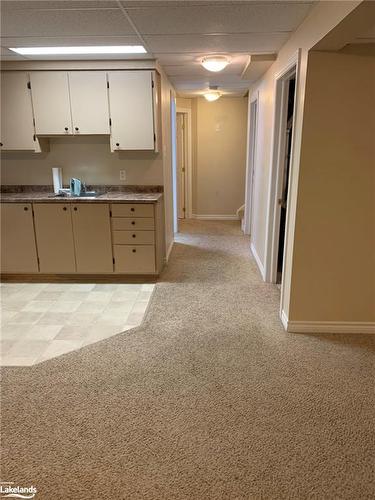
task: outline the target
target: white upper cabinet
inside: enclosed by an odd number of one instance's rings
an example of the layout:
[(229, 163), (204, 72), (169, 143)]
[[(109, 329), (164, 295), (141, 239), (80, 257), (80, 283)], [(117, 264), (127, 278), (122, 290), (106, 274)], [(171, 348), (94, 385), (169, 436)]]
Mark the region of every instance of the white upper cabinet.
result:
[(1, 77), (1, 137), (0, 141), (2, 150), (28, 150), (35, 151), (39, 150), (39, 146), (38, 142), (34, 136), (34, 130), (32, 106), (30, 91), (28, 87), (29, 78), (27, 73), (23, 72), (13, 71), (11, 72), (2, 72)]
[(75, 134), (84, 134), (89, 135), (106, 134), (110, 134), (109, 123), (108, 98), (107, 89), (107, 81), (106, 72), (94, 71), (76, 71), (68, 73), (69, 82), (73, 132)]
[(56, 135), (72, 134), (72, 126), (69, 95), (68, 76), (67, 72), (57, 71), (39, 71), (30, 73), (31, 90), (34, 112), (36, 134), (45, 136)]
[(153, 75), (152, 71), (139, 70), (137, 71), (113, 71), (108, 73), (109, 89), (109, 100), (111, 123), (111, 150), (155, 150), (156, 140), (154, 122)]

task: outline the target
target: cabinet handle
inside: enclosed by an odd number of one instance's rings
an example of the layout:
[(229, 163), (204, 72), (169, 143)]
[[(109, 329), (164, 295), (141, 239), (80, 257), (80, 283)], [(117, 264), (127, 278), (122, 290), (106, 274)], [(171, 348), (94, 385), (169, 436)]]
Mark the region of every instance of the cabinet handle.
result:
[(78, 131), (79, 131), (79, 127), (75, 127), (75, 130)]
[(135, 208), (133, 206), (130, 210), (132, 211), (130, 212), (134, 212), (135, 210)]
[(3, 145), (2, 141), (0, 144), (1, 148)]
[(135, 225), (135, 221), (132, 221), (131, 224), (134, 225)]
[(65, 127), (65, 131), (68, 131), (68, 127)]
[(63, 207), (63, 210), (66, 211), (68, 209), (65, 207)]
[(24, 207), (24, 211), (28, 211), (28, 207)]
[(136, 234), (133, 234), (132, 237), (135, 238), (136, 238)]
[(119, 147), (121, 145), (118, 143), (116, 143), (116, 146)]
[(136, 249), (132, 249), (132, 252), (135, 253), (136, 253)]
[(77, 207), (74, 207), (74, 211), (77, 211)]

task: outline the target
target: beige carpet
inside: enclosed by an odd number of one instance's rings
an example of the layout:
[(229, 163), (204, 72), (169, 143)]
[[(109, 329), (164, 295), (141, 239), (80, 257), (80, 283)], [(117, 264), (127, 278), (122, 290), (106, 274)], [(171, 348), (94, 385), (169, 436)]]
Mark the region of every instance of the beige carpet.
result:
[(27, 368), (3, 369), (2, 392), (3, 457), (2, 480), (33, 484), (40, 490), (35, 498), (52, 500), (189, 499), (368, 499), (375, 497), (374, 468), (374, 412), (375, 338), (368, 336), (325, 336), (285, 334), (278, 319), (279, 292), (276, 287), (262, 283), (255, 265), (249, 254), (249, 244), (235, 223), (188, 222), (173, 251), (169, 266), (156, 288), (146, 320), (141, 327), (55, 359)]

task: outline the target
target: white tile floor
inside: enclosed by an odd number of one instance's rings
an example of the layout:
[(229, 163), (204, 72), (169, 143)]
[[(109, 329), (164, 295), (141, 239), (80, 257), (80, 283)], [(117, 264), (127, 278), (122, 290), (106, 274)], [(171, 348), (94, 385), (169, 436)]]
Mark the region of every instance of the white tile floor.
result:
[(4, 366), (29, 366), (74, 350), (138, 326), (142, 321), (154, 288), (154, 284), (26, 284), (2, 283), (0, 287), (1, 309), (0, 364)]

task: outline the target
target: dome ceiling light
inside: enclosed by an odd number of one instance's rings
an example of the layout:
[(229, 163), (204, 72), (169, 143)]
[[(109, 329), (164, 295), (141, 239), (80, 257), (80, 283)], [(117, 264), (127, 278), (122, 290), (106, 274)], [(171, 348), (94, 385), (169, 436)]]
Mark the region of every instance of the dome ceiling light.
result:
[(201, 63), (204, 68), (209, 71), (214, 72), (218, 72), (223, 70), (230, 62), (229, 58), (225, 56), (207, 56), (202, 59)]
[(205, 92), (204, 96), (207, 101), (211, 102), (215, 101), (221, 97), (221, 96), (220, 92), (216, 91)]

